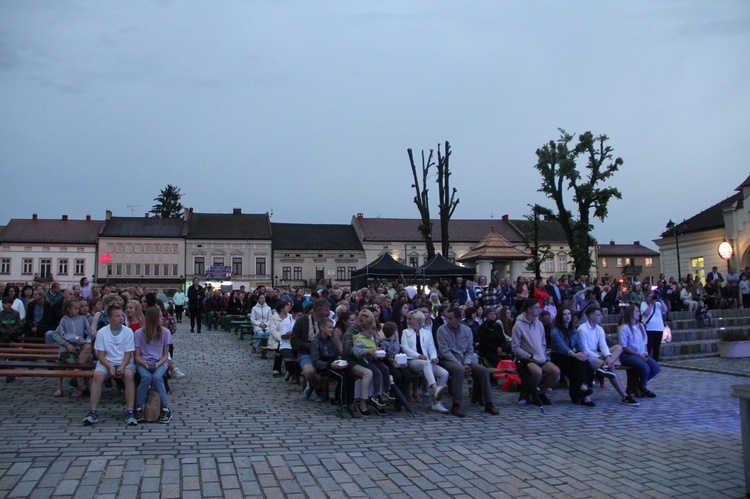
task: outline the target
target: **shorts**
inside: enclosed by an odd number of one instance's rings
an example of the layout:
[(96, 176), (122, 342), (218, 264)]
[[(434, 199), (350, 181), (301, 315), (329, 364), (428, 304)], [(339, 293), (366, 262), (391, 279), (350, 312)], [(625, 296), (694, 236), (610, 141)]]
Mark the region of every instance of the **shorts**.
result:
[[(108, 370), (101, 362), (97, 362), (95, 369), (95, 373), (100, 372), (104, 373), (106, 377), (105, 380), (111, 377)], [(135, 373), (136, 369), (135, 362), (131, 359), (130, 363), (126, 366), (124, 370), (130, 370)], [(116, 371), (120, 364), (113, 364), (113, 368), (114, 366)]]
[(312, 365), (312, 359), (310, 354), (301, 354), (299, 355), (298, 356), (298, 361), (300, 368), (304, 368), (307, 365)]

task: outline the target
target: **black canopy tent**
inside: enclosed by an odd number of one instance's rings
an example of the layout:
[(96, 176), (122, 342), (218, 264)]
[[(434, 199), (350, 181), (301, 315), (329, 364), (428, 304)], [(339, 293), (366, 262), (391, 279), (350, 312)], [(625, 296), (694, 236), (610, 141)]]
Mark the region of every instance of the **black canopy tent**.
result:
[(381, 256), (364, 267), (353, 272), (351, 276), (351, 286), (353, 291), (366, 287), (371, 279), (384, 277), (389, 278), (396, 278), (400, 277), (407, 278), (413, 278), (415, 270), (414, 268), (400, 263), (393, 258), (390, 253), (384, 252)]
[(434, 258), (416, 269), (416, 275), (420, 278), (424, 276), (425, 279), (438, 277), (439, 278), (446, 277), (450, 278), (461, 277), (474, 277), (477, 269), (464, 267), (452, 263), (440, 254), (436, 254)]

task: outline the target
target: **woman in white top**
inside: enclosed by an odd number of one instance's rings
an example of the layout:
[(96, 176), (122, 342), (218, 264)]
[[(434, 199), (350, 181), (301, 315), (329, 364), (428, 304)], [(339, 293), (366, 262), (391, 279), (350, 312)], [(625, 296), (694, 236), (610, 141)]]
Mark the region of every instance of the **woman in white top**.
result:
[(645, 329), (640, 320), (641, 316), (640, 311), (635, 305), (631, 305), (625, 310), (618, 329), (620, 343), (623, 351), (620, 356), (620, 364), (636, 369), (638, 373), (640, 395), (652, 398), (656, 395), (647, 388), (648, 381), (657, 375), (661, 369), (657, 361), (648, 355), (647, 350), (648, 337)]
[(275, 350), (277, 353), (275, 357), (272, 372), (273, 376), (280, 376), (281, 370), (282, 358), (294, 358), (290, 340), (292, 327), (294, 322), (290, 314), (292, 303), (283, 300), (279, 300), (276, 305), (275, 310), (270, 319), (269, 324), (269, 334), (268, 347)]
[(429, 387), (433, 392), (434, 399), (432, 407), (433, 411), (444, 413), (450, 412), (440, 402), (447, 389), (448, 371), (438, 365), (438, 357), (431, 328), (423, 328), (425, 317), (424, 313), (419, 310), (408, 312), (407, 319), (409, 327), (402, 332), (401, 341), (401, 349), (408, 359), (408, 366), (411, 372), (423, 375)]

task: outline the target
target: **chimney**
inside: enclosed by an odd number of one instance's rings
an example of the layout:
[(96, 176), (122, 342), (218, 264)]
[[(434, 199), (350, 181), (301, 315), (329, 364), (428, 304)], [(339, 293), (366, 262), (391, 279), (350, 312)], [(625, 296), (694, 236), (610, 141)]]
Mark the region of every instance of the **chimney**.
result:
[(363, 219), (363, 213), (357, 213), (356, 217), (358, 218), (356, 219)]
[(88, 214), (86, 216), (86, 221), (91, 221), (91, 216), (92, 215)]
[(145, 218), (149, 218), (149, 212), (146, 212), (145, 214)]
[(35, 212), (32, 216), (32, 220), (37, 220), (38, 218), (36, 213)]
[(634, 245), (638, 246), (640, 245), (640, 241), (634, 241)]
[(614, 245), (615, 243), (615, 241), (614, 240), (610, 240), (610, 245)]
[(68, 215), (64, 214), (62, 216), (62, 220), (65, 221), (69, 220), (68, 219)]
[(509, 222), (509, 218), (508, 214), (504, 214), (502, 217), (502, 221), (507, 222)]
[(110, 210), (106, 210), (105, 220), (107, 221), (111, 220), (112, 216), (112, 211)]

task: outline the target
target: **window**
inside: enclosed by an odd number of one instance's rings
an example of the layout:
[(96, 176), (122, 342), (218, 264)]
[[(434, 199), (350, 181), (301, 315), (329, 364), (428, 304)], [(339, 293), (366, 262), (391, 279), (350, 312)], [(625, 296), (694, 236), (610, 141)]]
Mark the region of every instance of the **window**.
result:
[(294, 270), (294, 280), (302, 280), (302, 267), (296, 267), (295, 265)]
[(291, 280), (291, 267), (286, 266), (288, 267), (282, 267), (282, 280)]
[(565, 255), (559, 255), (558, 258), (558, 272), (563, 272), (561, 273), (567, 272), (567, 256)]
[(140, 276), (141, 276), (141, 264), (137, 263), (135, 265), (135, 274), (133, 275)]
[(348, 267), (347, 271), (348, 271), (347, 279), (351, 279), (352, 275), (352, 274), (356, 269), (356, 267)]
[(342, 280), (346, 279), (346, 268), (343, 266), (338, 266), (337, 269), (336, 279), (338, 280)]
[(168, 276), (169, 274), (169, 264), (163, 264), (162, 267), (162, 275), (164, 276)]
[(552, 258), (549, 258), (545, 259), (545, 272), (548, 273), (553, 273), (554, 271), (554, 259)]
[(143, 268), (144, 268), (143, 276), (150, 276), (150, 264), (144, 264)]
[(196, 276), (205, 274), (205, 268), (204, 257), (195, 257), (194, 260), (194, 273)]
[(22, 273), (25, 274), (31, 274), (33, 271), (33, 260), (29, 258), (24, 258), (22, 261)]
[(131, 243), (126, 243), (125, 246), (125, 253), (132, 253), (133, 249), (133, 244)]
[(409, 266), (416, 268), (419, 266), (419, 258), (417, 257), (409, 257)]
[(156, 254), (160, 253), (160, 248), (161, 250), (160, 244), (156, 243), (157, 244), (153, 244), (153, 253)]
[[(153, 267), (153, 276), (159, 276), (159, 273), (160, 269), (159, 264), (154, 264)], [(156, 246), (158, 246), (157, 244)]]
[(266, 258), (264, 257), (257, 257), (256, 260), (256, 275), (265, 275), (266, 273)]
[(123, 264), (119, 263), (115, 265), (115, 275), (118, 276), (122, 276), (122, 269), (123, 271), (122, 265)]
[(3, 258), (1, 259), (0, 260), (0, 274), (9, 274), (10, 272), (11, 261), (10, 258)]
[(110, 263), (111, 264), (107, 264), (107, 275), (110, 276), (112, 275), (113, 271), (113, 265)]
[(601, 264), (602, 268), (608, 268), (608, 263), (607, 258), (601, 258)]
[(170, 245), (168, 244), (163, 244), (162, 247), (162, 253), (167, 254), (170, 252)]
[(214, 257), (213, 260), (213, 265), (216, 266), (223, 266), (224, 264), (224, 258), (222, 257)]
[(690, 259), (690, 269), (696, 279), (700, 278), (701, 282), (705, 282), (705, 278), (706, 274), (705, 267), (704, 257), (699, 257)]
[(233, 275), (242, 275), (242, 258), (240, 257), (233, 257), (232, 262), (232, 269)]
[(117, 243), (116, 246), (116, 253), (123, 253), (123, 249), (124, 247), (123, 243)]
[(41, 278), (52, 278), (51, 271), (51, 259), (40, 259), (40, 269), (39, 273)]
[(172, 267), (172, 275), (174, 276), (178, 276), (178, 264), (173, 264)]
[(651, 257), (646, 257), (645, 260), (645, 266), (651, 268), (654, 266), (653, 263), (653, 258)]
[(68, 273), (68, 259), (59, 259), (58, 262), (58, 274), (61, 275), (67, 275)]
[(84, 275), (85, 273), (85, 260), (83, 259), (76, 259), (74, 262), (75, 267), (73, 272), (77, 275)]
[(143, 253), (146, 254), (150, 254), (151, 252), (151, 245), (147, 243), (145, 244), (143, 244)]
[(125, 264), (125, 275), (127, 276), (131, 276), (132, 274), (132, 264), (128, 263), (129, 264)]
[(107, 248), (106, 252), (109, 253), (115, 252), (114, 251), (114, 244), (112, 243), (107, 243)]
[(177, 254), (178, 252), (178, 244), (172, 244), (172, 252), (173, 254)]
[(138, 254), (142, 253), (142, 247), (143, 247), (142, 243), (136, 243), (134, 246), (134, 251), (137, 255)]
[(623, 258), (619, 257), (617, 258), (616, 259), (616, 267), (624, 267)]

